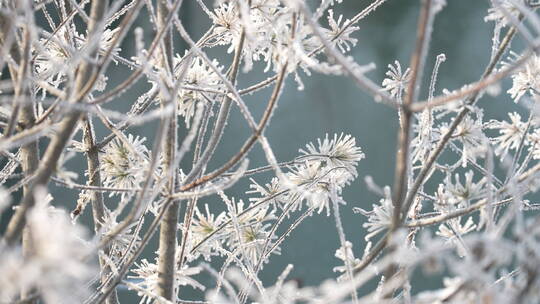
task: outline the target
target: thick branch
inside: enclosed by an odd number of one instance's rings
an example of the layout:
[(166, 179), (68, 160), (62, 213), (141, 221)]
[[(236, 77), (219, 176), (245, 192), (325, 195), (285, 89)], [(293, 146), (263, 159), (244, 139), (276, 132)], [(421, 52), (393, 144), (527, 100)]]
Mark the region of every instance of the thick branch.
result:
[[(79, 111), (74, 111), (67, 114), (65, 118), (61, 121), (59, 131), (50, 143), (40, 164), (36, 171), (36, 177), (29, 186), (29, 191), (23, 197), (16, 212), (11, 219), (9, 223), (5, 234), (4, 239), (7, 244), (14, 244), (19, 238), (26, 221), (25, 217), (28, 210), (34, 206), (34, 198), (33, 194), (36, 188), (46, 186), (66, 145), (69, 141), (81, 115)], [(98, 31), (98, 27), (105, 14), (108, 4), (107, 0), (92, 2), (91, 15), (91, 20), (89, 27), (90, 37), (95, 37)], [(82, 62), (77, 75), (75, 87), (75, 93), (81, 91), (91, 76), (94, 70), (92, 64), (88, 62)], [(98, 47), (96, 44), (90, 53), (92, 57), (96, 58)], [(74, 103), (80, 102), (84, 96), (80, 98), (71, 101)]]
[[(179, 206), (178, 202), (173, 201), (167, 206), (163, 206), (166, 210), (160, 225), (158, 260), (158, 277), (157, 294), (170, 301), (174, 301), (176, 297), (175, 292), (175, 285), (176, 261), (175, 263), (177, 240), (177, 234)], [(174, 162), (177, 143), (177, 123), (176, 105), (173, 105), (173, 112), (170, 118), (164, 121), (168, 122), (165, 138), (163, 142), (163, 170), (164, 176), (167, 180), (167, 192), (172, 194), (175, 184), (175, 173)], [(166, 31), (161, 46), (161, 64), (168, 77), (174, 78), (172, 48), (172, 33), (167, 23), (168, 8), (165, 0), (157, 0), (157, 9), (158, 31)], [(168, 98), (163, 94), (161, 94), (161, 108), (166, 107), (168, 103), (175, 103), (177, 94), (175, 90), (171, 90)]]

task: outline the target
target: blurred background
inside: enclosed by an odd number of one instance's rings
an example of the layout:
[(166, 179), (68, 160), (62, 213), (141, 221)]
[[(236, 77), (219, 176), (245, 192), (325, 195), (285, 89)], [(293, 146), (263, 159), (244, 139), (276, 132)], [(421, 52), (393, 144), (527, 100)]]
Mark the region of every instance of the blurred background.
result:
[[(398, 123), (396, 111), (386, 106), (377, 103), (357, 87), (353, 81), (344, 77), (320, 75), (314, 72), (311, 77), (300, 72), (306, 89), (299, 91), (292, 75), (287, 79), (284, 91), (266, 134), (279, 161), (292, 160), (307, 143), (334, 133), (352, 134), (367, 157), (358, 166), (359, 177), (342, 193), (348, 204), (340, 208), (347, 239), (353, 243), (355, 256), (361, 257), (365, 246), (364, 216), (351, 212), (355, 206), (368, 210), (381, 198), (367, 190), (364, 179), (368, 174), (380, 186), (391, 185), (393, 181), (396, 139)], [(447, 59), (440, 67), (436, 95), (446, 88), (451, 90), (478, 79), (489, 61), (494, 23), (483, 22), (489, 6), (489, 0), (451, 0), (436, 18), (420, 97), (427, 97), (426, 86), (437, 54), (445, 53)], [(360, 29), (353, 36), (359, 39), (351, 54), (360, 65), (374, 63), (377, 68), (366, 75), (379, 85), (385, 77), (387, 66), (397, 60), (406, 69), (415, 42), (419, 0), (389, 0), (359, 23)], [(340, 247), (333, 216), (323, 213), (307, 218), (281, 246), (281, 255), (272, 255), (260, 275), (265, 284), (272, 284), (288, 264), (295, 264), (289, 277), (308, 285), (317, 285), (327, 278), (335, 277), (333, 270), (341, 261), (334, 257), (335, 250)], [(218, 150), (207, 171), (217, 168), (234, 154), (250, 134), (245, 121), (238, 111), (234, 109)], [(182, 21), (195, 41), (209, 28), (210, 21), (194, 1), (185, 1), (180, 11)], [(508, 109), (514, 105), (506, 93), (496, 98), (486, 96), (478, 104), (485, 109), (486, 119), (506, 119)], [(135, 99), (150, 88), (146, 80), (141, 80), (133, 88), (105, 107), (126, 112)], [(349, 0), (335, 6), (335, 17), (342, 13), (345, 18), (352, 18), (356, 13), (369, 5), (373, 0)], [(246, 97), (246, 101), (258, 121), (270, 94), (271, 87)], [(54, 203), (73, 210), (77, 199), (77, 192), (53, 186)], [(240, 74), (239, 87), (244, 88), (273, 75), (263, 73), (261, 66), (248, 74)], [(112, 65), (108, 72), (110, 89), (123, 81), (131, 71), (120, 65)], [(154, 122), (146, 125), (129, 129), (128, 133), (146, 137), (148, 148), (153, 141), (156, 126)], [(134, 25), (143, 28), (147, 44), (155, 34), (144, 9)], [(230, 196), (247, 201), (248, 179), (244, 179), (225, 193)], [(79, 182), (84, 183), (85, 163), (80, 155), (68, 161), (68, 167), (79, 174)], [(258, 145), (249, 153), (250, 168), (267, 164), (261, 149)], [(211, 49), (208, 54), (227, 67), (232, 62), (224, 47)], [(441, 285), (439, 280), (425, 280), (419, 272), (418, 281), (413, 292)], [(212, 196), (200, 200), (199, 205), (209, 204), (213, 210), (224, 209), (220, 197)], [(133, 56), (134, 42), (130, 35), (122, 46), (122, 54), (128, 58)], [(142, 257), (153, 261), (158, 239), (155, 237)], [(202, 292), (187, 289), (182, 294), (183, 299), (201, 299)], [(186, 44), (176, 35), (175, 45), (176, 53), (184, 55)], [(270, 173), (253, 176), (260, 184), (270, 182)], [(92, 228), (90, 207), (80, 221)], [(205, 275), (197, 277), (205, 286), (212, 286), (213, 279)], [(119, 292), (121, 298), (136, 300), (134, 296), (121, 288)], [(103, 126), (96, 122), (98, 137), (108, 134)], [(503, 93), (510, 87), (506, 81), (502, 87)], [(205, 1), (211, 8), (214, 1)], [(107, 197), (109, 205), (115, 201)]]

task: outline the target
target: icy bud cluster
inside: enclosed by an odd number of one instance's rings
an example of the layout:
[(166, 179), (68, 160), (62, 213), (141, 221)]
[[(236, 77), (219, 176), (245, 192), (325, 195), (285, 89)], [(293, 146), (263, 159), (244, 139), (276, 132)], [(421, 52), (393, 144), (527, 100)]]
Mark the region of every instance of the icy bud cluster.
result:
[(32, 248), (25, 248), (26, 253), (24, 258), (21, 254), (22, 247), (9, 247), (4, 244), (0, 247), (0, 269), (3, 274), (0, 278), (0, 302), (10, 302), (17, 298), (22, 289), (30, 295), (38, 290), (40, 291), (40, 297), (47, 303), (78, 302), (88, 296), (89, 291), (85, 283), (98, 273), (98, 268), (89, 257), (94, 249), (91, 243), (84, 240), (87, 236), (86, 229), (78, 224), (73, 224), (65, 211), (51, 206), (52, 196), (41, 189), (36, 195), (36, 205), (29, 211), (27, 219), (27, 235), (32, 244)]

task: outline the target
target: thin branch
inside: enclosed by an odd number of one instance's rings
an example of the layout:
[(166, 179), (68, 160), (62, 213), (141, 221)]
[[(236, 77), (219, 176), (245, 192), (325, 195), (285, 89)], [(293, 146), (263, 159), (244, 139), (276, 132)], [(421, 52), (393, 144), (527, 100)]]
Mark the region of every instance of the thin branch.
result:
[(215, 171), (204, 176), (192, 182), (181, 187), (179, 191), (185, 191), (205, 183), (221, 175), (226, 172), (241, 160), (242, 160), (263, 132), (269, 120), (277, 102), (286, 73), (286, 63), (282, 68), (278, 76), (278, 80), (270, 98), (267, 107), (255, 132), (244, 144), (236, 155), (234, 156), (220, 168)]
[(431, 28), (434, 14), (431, 0), (422, 0), (420, 15), (418, 21), (418, 25), (416, 45), (410, 61), (411, 73), (411, 78), (408, 84), (407, 93), (403, 102), (402, 128), (399, 132), (398, 148), (396, 154), (395, 178), (393, 189), (393, 200), (394, 208), (392, 222), (392, 230), (397, 229), (399, 224), (402, 202), (407, 192), (406, 188), (409, 158), (410, 139), (412, 124), (412, 114), (407, 108), (416, 102), (418, 96), (419, 86), (418, 82), (422, 82), (422, 75), (431, 33)]
[[(87, 117), (84, 122), (84, 126), (83, 139), (87, 152), (88, 180), (88, 185), (95, 187), (102, 187), (100, 168), (100, 162), (97, 149), (95, 147), (95, 135), (92, 122), (91, 117)], [(99, 234), (102, 229), (102, 223), (105, 218), (105, 208), (103, 194), (101, 191), (93, 191), (91, 194), (91, 200), (94, 225), (94, 231)], [(99, 260), (101, 271), (101, 282), (104, 282), (111, 271), (110, 267), (104, 259), (100, 258)], [(118, 303), (117, 292), (113, 292), (107, 300), (108, 304)], [(109, 255), (112, 246), (108, 246), (104, 248), (104, 254)]]

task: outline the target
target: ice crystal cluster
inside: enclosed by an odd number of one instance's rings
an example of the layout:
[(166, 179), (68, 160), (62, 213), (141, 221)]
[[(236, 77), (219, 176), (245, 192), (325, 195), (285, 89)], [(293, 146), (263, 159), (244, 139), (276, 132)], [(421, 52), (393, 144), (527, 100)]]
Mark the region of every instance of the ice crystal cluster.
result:
[[(127, 293), (145, 303), (540, 303), (540, 205), (535, 202), (540, 184), (540, 56), (540, 19), (536, 11), (540, 3), (530, 0), (487, 0), (483, 21), (493, 31), (488, 61), (480, 78), (453, 88), (441, 88), (438, 80), (451, 56), (429, 52), (436, 19), (455, 3), (442, 0), (411, 0), (411, 7), (419, 10), (416, 30), (405, 50), (411, 50), (408, 63), (402, 59), (384, 63), (376, 80), (371, 65), (352, 53), (372, 42), (358, 38), (375, 10), (384, 10), (393, 0), (348, 1), (248, 0), (186, 1), (178, 0), (0, 0), (0, 303), (124, 303)], [(318, 140), (281, 149), (298, 150), (294, 159), (278, 159), (266, 134), (268, 125), (281, 119), (275, 111), (285, 89), (305, 89), (304, 81), (315, 73), (351, 80), (379, 106), (392, 108), (397, 125), (393, 180), (377, 181), (361, 166), (372, 158), (360, 137), (349, 130), (320, 135)], [(336, 241), (332, 265), (319, 265), (335, 274), (311, 287), (294, 278), (294, 264), (277, 270), (272, 258), (287, 251), (287, 243), (306, 219), (334, 222)], [(224, 151), (232, 117), (241, 118), (248, 133), (232, 156)], [(360, 206), (347, 195), (346, 187), (363, 187), (379, 197)], [(199, 10), (206, 28), (193, 30), (182, 11), (189, 5)], [(507, 112), (492, 116), (486, 99), (495, 96), (506, 103)], [(248, 157), (260, 150), (266, 162), (261, 166), (250, 165)], [(343, 223), (345, 212), (356, 219), (354, 231)], [(269, 268), (279, 275), (263, 282), (261, 272)], [(255, 95), (265, 109), (248, 101), (246, 95)], [(433, 281), (428, 288), (422, 285), (419, 274)], [(217, 155), (230, 157), (221, 164)]]

